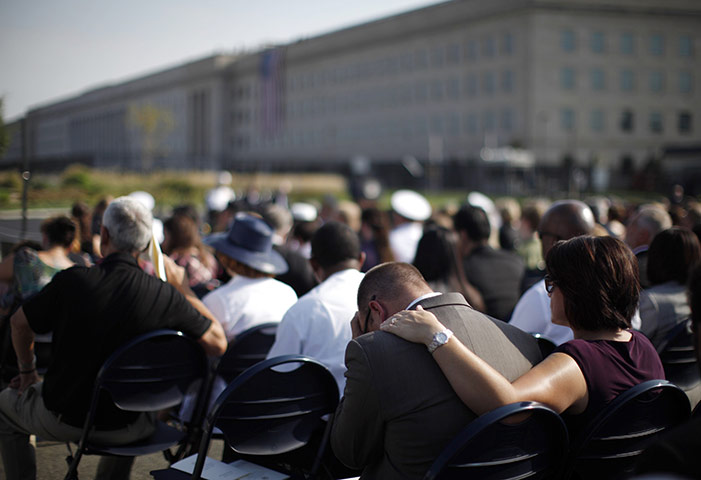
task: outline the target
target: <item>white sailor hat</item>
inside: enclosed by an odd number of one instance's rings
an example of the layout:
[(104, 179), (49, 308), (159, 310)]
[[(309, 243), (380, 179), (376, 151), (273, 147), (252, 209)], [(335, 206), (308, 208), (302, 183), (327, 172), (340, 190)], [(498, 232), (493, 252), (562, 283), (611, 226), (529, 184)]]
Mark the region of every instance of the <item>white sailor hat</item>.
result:
[(302, 202), (298, 202), (291, 205), (290, 210), (294, 219), (298, 221), (311, 222), (317, 219), (318, 213), (317, 208), (313, 205), (309, 203)]
[(395, 212), (403, 217), (413, 221), (425, 221), (430, 217), (432, 209), (430, 203), (420, 194), (414, 191), (405, 189), (394, 192), (391, 197), (390, 202), (392, 208)]

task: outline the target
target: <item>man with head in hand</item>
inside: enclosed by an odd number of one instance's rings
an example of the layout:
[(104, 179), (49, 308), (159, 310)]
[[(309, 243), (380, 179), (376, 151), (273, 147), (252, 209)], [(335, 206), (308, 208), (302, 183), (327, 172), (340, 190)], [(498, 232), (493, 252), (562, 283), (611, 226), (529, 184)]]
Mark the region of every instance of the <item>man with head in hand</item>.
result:
[[(346, 350), (346, 386), (334, 420), (330, 442), (336, 457), (348, 467), (362, 470), (362, 479), (421, 479), (441, 451), (464, 426), (476, 416), (461, 402), (431, 357), (432, 353), (454, 335), (507, 378), (516, 379), (542, 359), (536, 340), (528, 334), (506, 323), (489, 317), (471, 308), (461, 294), (433, 292), (416, 268), (406, 263), (391, 262), (379, 265), (367, 272), (358, 289), (358, 310), (352, 322), (353, 338)], [(424, 346), (410, 343), (378, 330), (381, 323), (397, 311), (417, 308), (430, 309), (448, 328), (436, 336), (428, 352)]]

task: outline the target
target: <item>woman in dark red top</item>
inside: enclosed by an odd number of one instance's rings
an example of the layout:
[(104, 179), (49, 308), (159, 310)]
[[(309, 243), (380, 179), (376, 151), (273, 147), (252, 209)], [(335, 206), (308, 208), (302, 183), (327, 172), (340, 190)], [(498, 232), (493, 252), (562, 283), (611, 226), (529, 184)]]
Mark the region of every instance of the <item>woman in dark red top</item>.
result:
[(638, 267), (632, 252), (619, 240), (609, 237), (582, 236), (556, 243), (546, 257), (546, 288), (551, 298), (552, 322), (572, 328), (575, 339), (562, 345), (539, 364), (511, 383), (453, 337), (437, 349), (434, 336), (445, 338), (445, 328), (431, 313), (421, 310), (399, 312), (385, 321), (381, 328), (408, 340), (432, 346), (434, 358), (463, 402), (478, 415), (503, 405), (520, 401), (539, 401), (558, 411), (574, 415), (572, 426), (584, 424), (620, 393), (646, 380), (665, 378), (661, 362), (653, 346), (645, 336), (630, 329), (630, 321), (637, 307), (639, 299)]

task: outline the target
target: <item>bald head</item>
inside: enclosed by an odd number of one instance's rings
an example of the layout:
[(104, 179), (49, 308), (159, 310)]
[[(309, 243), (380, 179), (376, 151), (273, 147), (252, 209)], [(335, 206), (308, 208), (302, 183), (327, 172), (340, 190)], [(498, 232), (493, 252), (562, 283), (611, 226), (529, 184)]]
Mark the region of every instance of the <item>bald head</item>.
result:
[(583, 202), (576, 200), (561, 200), (552, 204), (543, 216), (539, 225), (538, 229), (542, 244), (543, 256), (544, 258), (554, 243), (560, 240), (565, 240), (582, 235), (592, 235), (596, 224), (593, 213), (590, 208)]
[(374, 267), (367, 272), (359, 286), (357, 298), (358, 304), (358, 310), (362, 316), (366, 315), (369, 309), (373, 310), (372, 317), (374, 324), (367, 330), (371, 331), (378, 328), (380, 323), (393, 314), (404, 309), (415, 299), (432, 291), (419, 271), (414, 266), (407, 263), (395, 262), (387, 262)]

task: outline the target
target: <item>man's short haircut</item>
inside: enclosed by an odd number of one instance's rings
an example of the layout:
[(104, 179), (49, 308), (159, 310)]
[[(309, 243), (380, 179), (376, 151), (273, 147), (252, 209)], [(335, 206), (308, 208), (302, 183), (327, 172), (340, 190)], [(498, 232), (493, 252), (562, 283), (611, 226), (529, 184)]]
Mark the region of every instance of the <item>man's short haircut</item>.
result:
[(407, 291), (424, 290), (432, 291), (431, 290), (424, 278), (416, 267), (410, 264), (401, 262), (388, 262), (376, 266), (369, 270), (365, 275), (358, 288), (357, 300), (359, 311), (365, 310), (372, 296), (388, 299), (393, 298), (401, 298)]
[(72, 220), (66, 216), (57, 216), (45, 220), (41, 225), (41, 232), (46, 235), (50, 247), (52, 246), (58, 245), (65, 248), (70, 247), (76, 237), (77, 227), (73, 220)]
[(621, 329), (630, 328), (630, 321), (638, 306), (639, 296), (638, 263), (631, 250), (621, 241), (612, 237), (579, 236), (569, 240), (556, 242), (546, 256), (546, 269), (556, 287), (560, 289), (563, 297), (565, 314), (572, 327), (589, 331)]
[(639, 227), (650, 233), (650, 239), (662, 231), (672, 227), (672, 221), (668, 212), (658, 205), (652, 204), (644, 204), (639, 209), (635, 215), (634, 220)]
[(128, 197), (119, 197), (111, 202), (107, 207), (104, 214), (102, 224), (109, 233), (110, 242), (116, 250), (127, 253), (141, 252), (146, 249), (152, 237), (152, 215), (149, 209), (138, 201)]
[(672, 227), (659, 233), (653, 238), (648, 251), (647, 275), (651, 285), (657, 285), (671, 281), (675, 281), (683, 285), (687, 283), (689, 267), (701, 260), (701, 247), (698, 239), (692, 231), (681, 227)]
[(346, 224), (336, 221), (331, 221), (326, 223), (315, 232), (311, 240), (311, 254), (313, 259), (323, 268), (327, 268), (348, 260), (357, 260), (361, 252), (360, 242), (357, 234)]
[(482, 208), (469, 205), (463, 205), (460, 209), (453, 217), (454, 227), (456, 231), (465, 231), (470, 239), (474, 241), (478, 241), (489, 240), (491, 229), (486, 212)]

